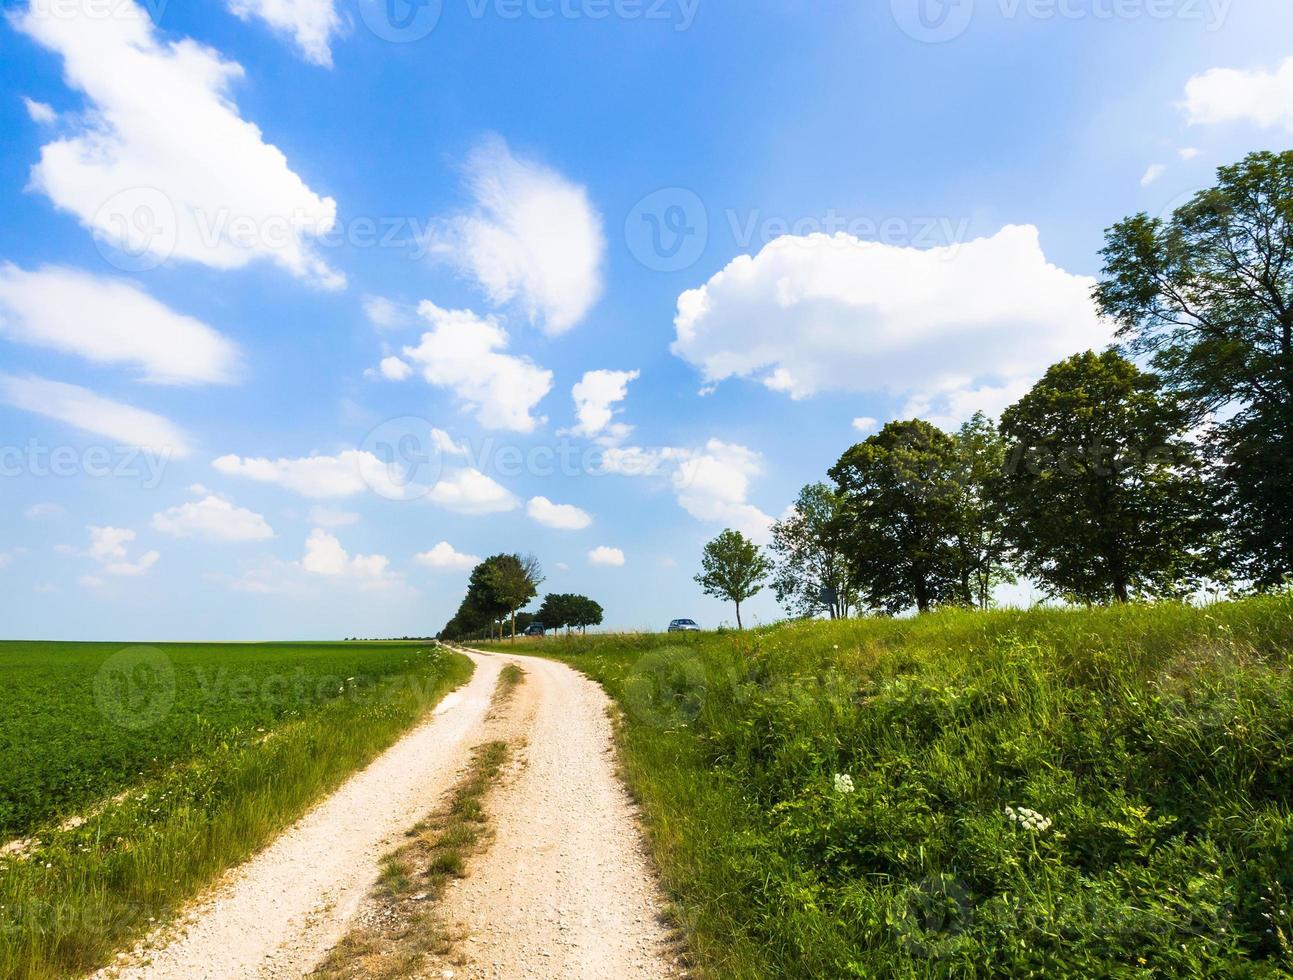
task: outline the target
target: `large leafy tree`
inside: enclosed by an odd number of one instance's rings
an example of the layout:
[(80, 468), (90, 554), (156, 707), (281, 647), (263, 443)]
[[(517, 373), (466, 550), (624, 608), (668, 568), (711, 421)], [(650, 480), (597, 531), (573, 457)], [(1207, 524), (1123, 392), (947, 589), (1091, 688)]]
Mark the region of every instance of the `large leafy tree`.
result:
[(560, 629), (572, 625), (574, 614), (573, 604), (574, 596), (567, 594), (551, 593), (546, 595), (536, 615), (536, 619), (544, 625), (545, 629)]
[(771, 563), (759, 547), (737, 530), (727, 529), (705, 545), (702, 555), (702, 572), (693, 578), (707, 595), (734, 602), (738, 629), (743, 629), (740, 611), (741, 604), (759, 592), (772, 569)]
[(1210, 440), (1225, 483), (1231, 564), (1259, 587), (1277, 584), (1293, 573), (1293, 391), (1293, 151), (1254, 153), (1238, 164), (1219, 169), (1217, 182), (1165, 219), (1139, 213), (1108, 230), (1103, 276), (1094, 293), (1102, 310), (1117, 321), (1132, 352), (1148, 355), (1169, 388), (1194, 402), (1201, 412), (1221, 413)]
[(1196, 447), (1187, 439), (1191, 414), (1176, 396), (1163, 392), (1158, 377), (1143, 371), (1114, 351), (1079, 354), (1050, 368), (1029, 393), (1003, 413), (1001, 428), (1012, 449), (1002, 492), (1008, 528), (1021, 570), (1056, 595), (1083, 602), (1129, 601), (1132, 597), (1178, 594), (1188, 590), (1206, 569), (1205, 555), (1209, 532), (1203, 467)]
[(957, 441), (930, 423), (918, 420), (890, 422), (879, 432), (845, 452), (830, 472), (845, 505), (847, 553), (860, 591), (868, 604), (893, 614), (915, 606), (922, 613), (937, 604), (968, 601), (962, 565), (965, 559), (957, 544), (963, 489), (964, 470)]
[(537, 594), (539, 585), (545, 580), (538, 559), (532, 555), (507, 554), (494, 557), (487, 573), (488, 586), (497, 602), (501, 604), (510, 615), (512, 640), (516, 635), (516, 612), (532, 600)]
[(491, 630), (499, 623), (509, 610), (509, 606), (495, 589), (495, 570), (500, 563), (512, 556), (494, 555), (477, 564), (470, 573), (467, 593), (454, 616), (442, 631), (442, 635), (450, 639), (457, 639)]
[(772, 584), (779, 602), (793, 615), (810, 616), (825, 608), (833, 619), (847, 617), (856, 605), (856, 591), (844, 539), (845, 524), (842, 498), (825, 483), (813, 483), (802, 489), (790, 513), (772, 525), (770, 549), (775, 557), (775, 571)]
[(570, 625), (578, 627), (585, 633), (588, 626), (600, 625), (603, 621), (604, 611), (601, 605), (590, 598), (580, 595), (575, 595), (570, 597), (572, 601), (572, 614)]

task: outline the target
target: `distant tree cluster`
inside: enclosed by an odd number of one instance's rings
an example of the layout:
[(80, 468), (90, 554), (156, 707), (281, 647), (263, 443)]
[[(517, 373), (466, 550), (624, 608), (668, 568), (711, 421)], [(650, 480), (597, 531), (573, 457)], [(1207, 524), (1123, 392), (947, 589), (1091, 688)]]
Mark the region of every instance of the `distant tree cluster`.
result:
[(548, 594), (535, 614), (521, 611), (534, 600), (544, 579), (539, 562), (533, 555), (500, 554), (489, 557), (476, 566), (470, 574), (467, 593), (455, 614), (440, 632), (440, 639), (461, 640), (496, 636), (501, 640), (509, 626), (512, 638), (535, 623), (543, 624), (544, 629), (577, 628), (582, 630), (602, 623), (604, 611), (598, 603), (584, 596), (567, 594)]
[(844, 453), (828, 473), (834, 486), (816, 482), (803, 489), (789, 514), (771, 526), (770, 561), (756, 545), (731, 529), (706, 546), (698, 581), (707, 592), (738, 604), (757, 593), (769, 576), (780, 603), (794, 615), (927, 610), (940, 605), (990, 605), (994, 587), (1023, 574), (1055, 598), (1083, 604), (1190, 595), (1208, 582), (1256, 590), (1285, 585), (1293, 575), (1293, 218), (1293, 153), (1258, 153), (1218, 172), (1218, 185), (1200, 193), (1166, 220), (1139, 214), (1109, 229), (1095, 302), (1120, 328), (1121, 347), (1080, 353), (1054, 366), (995, 423), (978, 414), (953, 434), (920, 419), (893, 422)]
[(599, 603), (585, 596), (574, 594), (551, 593), (545, 596), (543, 602), (535, 615), (536, 621), (542, 623), (545, 629), (566, 629), (577, 628), (585, 633), (588, 626), (600, 625), (603, 621), (604, 612)]
[(544, 579), (539, 562), (533, 555), (500, 554), (489, 557), (474, 567), (470, 575), (467, 593), (454, 616), (440, 633), (444, 639), (460, 639), (497, 633), (501, 640), (506, 623), (510, 621), (511, 635), (516, 636), (517, 612), (533, 599)]

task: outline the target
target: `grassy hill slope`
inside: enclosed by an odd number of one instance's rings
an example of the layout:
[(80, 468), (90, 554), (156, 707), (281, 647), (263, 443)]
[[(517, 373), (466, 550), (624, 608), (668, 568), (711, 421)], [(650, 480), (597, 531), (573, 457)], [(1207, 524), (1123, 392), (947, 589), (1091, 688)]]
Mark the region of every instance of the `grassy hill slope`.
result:
[(1198, 608), (1169, 605), (1076, 611), (943, 612), (917, 619), (801, 623), (736, 634), (549, 640), (541, 647), (602, 681), (624, 709), (623, 752), (628, 779), (642, 801), (657, 858), (703, 974), (710, 976), (1290, 976), (1293, 967), (1293, 598), (1277, 597)]

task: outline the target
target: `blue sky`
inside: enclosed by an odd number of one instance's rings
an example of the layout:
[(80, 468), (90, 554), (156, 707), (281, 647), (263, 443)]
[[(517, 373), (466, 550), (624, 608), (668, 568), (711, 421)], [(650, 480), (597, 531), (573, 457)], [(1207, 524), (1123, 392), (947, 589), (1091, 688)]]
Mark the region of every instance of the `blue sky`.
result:
[[(883, 0), (865, 3), (558, 0), (225, 0), (41, 0), (7, 4), (0, 28), (0, 359), (0, 611), (7, 636), (90, 639), (301, 638), (434, 632), (457, 607), (472, 557), (519, 549), (541, 557), (551, 589), (598, 597), (611, 627), (655, 627), (684, 614), (712, 625), (732, 615), (691, 582), (703, 542), (728, 525), (761, 537), (797, 493), (874, 425), (918, 413), (951, 427), (977, 408), (998, 412), (1057, 358), (1109, 339), (1087, 298), (1105, 226), (1138, 209), (1160, 214), (1251, 149), (1285, 149), (1293, 132), (1293, 8), (1280, 0)], [(752, 602), (750, 621), (779, 615), (768, 593)]]

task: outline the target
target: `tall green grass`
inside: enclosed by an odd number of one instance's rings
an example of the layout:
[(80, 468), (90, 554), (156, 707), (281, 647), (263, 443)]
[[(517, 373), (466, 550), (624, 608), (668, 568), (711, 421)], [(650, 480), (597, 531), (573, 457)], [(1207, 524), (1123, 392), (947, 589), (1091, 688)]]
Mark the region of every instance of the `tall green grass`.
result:
[[(528, 647), (566, 660), (603, 683), (624, 709), (622, 756), (627, 776), (643, 805), (654, 850), (702, 975), (711, 977), (974, 976), (1293, 976), (1293, 598), (1278, 596), (1199, 608), (1171, 605), (1078, 611), (943, 612), (915, 619), (790, 624), (738, 635), (573, 638)], [(1026, 807), (1051, 823), (1038, 826), (1017, 816)]]
[[(10, 796), (9, 819), (40, 841), (22, 854), (0, 859), (0, 977), (49, 978), (83, 973), (106, 962), (113, 952), (171, 917), (182, 903), (226, 868), (250, 856), (355, 770), (371, 760), (471, 673), (471, 663), (462, 656), (414, 644), (166, 647), (149, 650), (144, 663), (169, 665), (160, 696), (133, 682), (121, 690), (105, 685), (103, 664), (112, 665), (107, 648), (64, 645), (0, 646), (0, 669), (9, 697), (0, 716), (6, 763), (19, 762), (27, 771), (0, 775), (0, 788), (19, 795), (23, 786), (58, 787), (60, 775), (73, 788), (44, 794), (37, 803)], [(140, 710), (149, 724), (132, 729), (131, 712)], [(75, 812), (86, 821), (73, 827), (65, 819)]]

